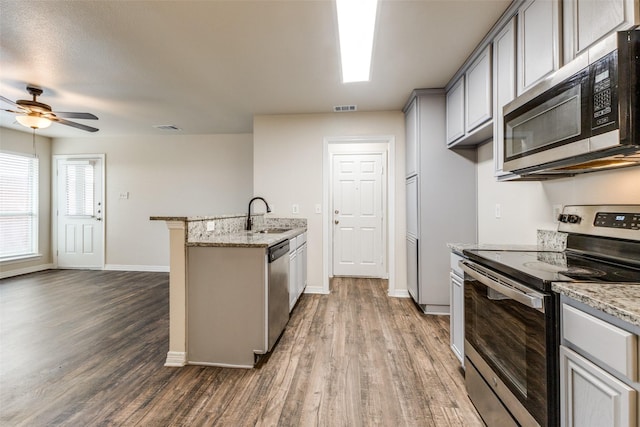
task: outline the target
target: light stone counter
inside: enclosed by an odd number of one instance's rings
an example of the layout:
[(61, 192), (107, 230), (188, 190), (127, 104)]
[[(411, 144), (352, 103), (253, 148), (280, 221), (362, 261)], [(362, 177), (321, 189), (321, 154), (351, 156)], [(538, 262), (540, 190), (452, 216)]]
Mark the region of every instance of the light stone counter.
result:
[(553, 291), (583, 303), (593, 308), (604, 312), (633, 325), (640, 326), (640, 283), (632, 284), (597, 283), (577, 282), (556, 282), (551, 285)]
[(307, 228), (301, 227), (297, 227), (282, 233), (264, 233), (245, 231), (227, 234), (215, 235), (204, 238), (196, 239), (188, 239), (186, 246), (230, 247), (269, 247), (275, 244), (289, 239), (305, 232)]

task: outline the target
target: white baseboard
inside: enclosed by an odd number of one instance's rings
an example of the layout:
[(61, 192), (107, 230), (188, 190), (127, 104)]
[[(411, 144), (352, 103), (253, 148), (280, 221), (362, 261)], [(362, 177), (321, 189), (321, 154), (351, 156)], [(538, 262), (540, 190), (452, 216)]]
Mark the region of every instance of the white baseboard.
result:
[(169, 266), (164, 266), (142, 265), (125, 265), (109, 264), (104, 265), (104, 270), (119, 271), (126, 271), (149, 272), (169, 272)]
[(54, 264), (43, 264), (41, 265), (33, 266), (5, 271), (4, 270), (0, 272), (0, 279), (2, 279), (16, 276), (30, 273), (48, 270), (54, 268)]
[(186, 365), (186, 352), (178, 352), (168, 351), (166, 361), (164, 366), (169, 367), (182, 367)]
[(326, 291), (323, 287), (319, 286), (308, 286), (308, 284), (305, 288), (304, 293), (311, 294), (328, 294), (331, 292)]
[(410, 294), (409, 294), (408, 290), (395, 290), (391, 291), (391, 289), (388, 294), (390, 297), (403, 298), (410, 298)]

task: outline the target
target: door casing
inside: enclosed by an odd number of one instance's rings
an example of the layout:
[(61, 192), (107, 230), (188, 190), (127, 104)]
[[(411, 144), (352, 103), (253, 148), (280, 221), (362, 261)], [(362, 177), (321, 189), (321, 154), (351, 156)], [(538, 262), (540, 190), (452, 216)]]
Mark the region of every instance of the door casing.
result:
[(333, 276), (332, 267), (332, 249), (333, 245), (332, 236), (332, 226), (333, 216), (330, 210), (331, 206), (331, 194), (332, 178), (331, 167), (333, 159), (333, 153), (371, 154), (382, 153), (385, 167), (386, 184), (386, 202), (383, 209), (383, 213), (385, 220), (383, 228), (384, 238), (383, 245), (386, 269), (386, 278), (388, 278), (388, 294), (396, 296), (395, 278), (395, 231), (395, 137), (391, 135), (377, 135), (375, 136), (351, 136), (325, 137), (323, 151), (323, 212), (322, 216), (323, 230), (323, 279), (322, 288), (319, 293), (329, 293), (329, 280)]

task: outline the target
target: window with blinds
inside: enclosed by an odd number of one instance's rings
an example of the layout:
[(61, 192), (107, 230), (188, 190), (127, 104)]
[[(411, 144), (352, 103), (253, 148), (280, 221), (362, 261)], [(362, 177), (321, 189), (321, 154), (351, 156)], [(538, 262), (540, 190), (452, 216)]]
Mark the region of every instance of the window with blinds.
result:
[(36, 254), (38, 249), (38, 158), (0, 152), (0, 260), (10, 258)]
[(86, 161), (80, 161), (78, 162), (70, 162), (65, 165), (65, 180), (66, 199), (65, 206), (65, 216), (94, 216), (94, 163)]

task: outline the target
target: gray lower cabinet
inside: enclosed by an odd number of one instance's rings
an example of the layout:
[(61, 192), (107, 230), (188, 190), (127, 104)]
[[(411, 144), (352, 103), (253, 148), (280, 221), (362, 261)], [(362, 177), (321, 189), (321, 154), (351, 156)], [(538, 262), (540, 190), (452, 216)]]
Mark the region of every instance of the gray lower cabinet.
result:
[(303, 293), (307, 283), (307, 233), (305, 232), (289, 240), (290, 249), (289, 258), (290, 256), (289, 285), (289, 311), (292, 311), (300, 296)]
[(561, 425), (567, 427), (597, 427), (601, 426), (622, 427), (637, 427), (640, 420), (638, 396), (640, 392), (638, 356), (640, 351), (637, 330), (621, 321), (613, 324), (606, 314), (589, 307), (580, 307), (575, 303), (566, 303), (570, 300), (564, 297), (561, 312), (562, 343), (560, 350)]

